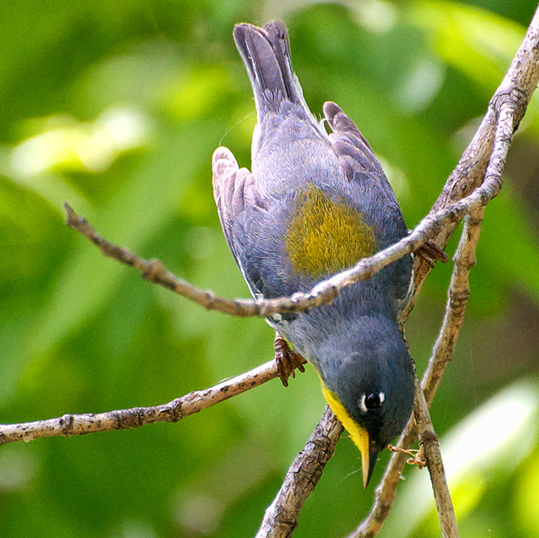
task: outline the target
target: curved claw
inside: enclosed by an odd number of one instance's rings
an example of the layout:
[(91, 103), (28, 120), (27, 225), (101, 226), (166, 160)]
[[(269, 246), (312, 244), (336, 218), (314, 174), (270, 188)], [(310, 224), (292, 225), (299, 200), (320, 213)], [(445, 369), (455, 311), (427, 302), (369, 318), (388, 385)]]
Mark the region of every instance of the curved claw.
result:
[(301, 373), (305, 371), (304, 365), (307, 361), (299, 354), (291, 349), (286, 341), (277, 332), (276, 334), (274, 343), (275, 359), (279, 376), (284, 386), (288, 386), (288, 379), (290, 376), (295, 377), (295, 371), (296, 367)]
[(431, 266), (435, 265), (436, 261), (439, 261), (443, 263), (447, 262), (449, 258), (443, 249), (438, 246), (433, 240), (429, 240), (417, 250), (417, 254), (424, 258)]

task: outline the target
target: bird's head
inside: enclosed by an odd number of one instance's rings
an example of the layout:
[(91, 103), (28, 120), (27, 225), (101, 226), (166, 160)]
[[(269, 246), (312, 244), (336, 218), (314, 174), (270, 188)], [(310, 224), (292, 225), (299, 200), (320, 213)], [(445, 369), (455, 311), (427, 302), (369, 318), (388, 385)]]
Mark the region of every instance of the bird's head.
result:
[(331, 337), (318, 351), (324, 355), (319, 362), (324, 394), (332, 409), (349, 433), (362, 454), (362, 464), (364, 488), (368, 485), (380, 451), (402, 432), (411, 414), (414, 398), (413, 363), (403, 339), (396, 325), (382, 316), (364, 316), (354, 321), (355, 329), (346, 335), (339, 335), (335, 341)]

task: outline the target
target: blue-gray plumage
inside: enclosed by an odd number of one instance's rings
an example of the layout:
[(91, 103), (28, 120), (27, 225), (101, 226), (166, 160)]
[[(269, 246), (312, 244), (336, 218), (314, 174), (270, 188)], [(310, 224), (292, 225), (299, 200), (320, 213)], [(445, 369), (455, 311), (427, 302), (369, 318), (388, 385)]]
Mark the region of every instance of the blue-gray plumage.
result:
[[(214, 192), (226, 240), (254, 296), (272, 298), (310, 290), (316, 283), (401, 239), (408, 233), (399, 205), (378, 161), (360, 131), (335, 103), (324, 104), (325, 119), (331, 130), (329, 136), (322, 122), (318, 123), (305, 102), (300, 85), (292, 70), (287, 30), (283, 23), (273, 20), (262, 29), (248, 24), (236, 25), (234, 39), (249, 75), (254, 94), (258, 120), (252, 142), (252, 173), (239, 166), (228, 148), (217, 148), (213, 158)], [(302, 314), (275, 316), (268, 321), (302, 356), (314, 365), (321, 379), (326, 398), (362, 452), (364, 484), (368, 484), (379, 451), (401, 432), (410, 415), (414, 397), (413, 364), (397, 324), (398, 313), (407, 300), (412, 279), (412, 257), (408, 256), (387, 267), (371, 279), (347, 287), (333, 303)]]

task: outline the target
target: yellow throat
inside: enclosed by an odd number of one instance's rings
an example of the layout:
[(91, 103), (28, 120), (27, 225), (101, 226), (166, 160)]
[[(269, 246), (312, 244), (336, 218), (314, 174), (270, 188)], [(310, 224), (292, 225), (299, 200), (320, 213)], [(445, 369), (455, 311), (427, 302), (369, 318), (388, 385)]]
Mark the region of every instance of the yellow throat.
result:
[(362, 456), (362, 466), (364, 482), (364, 486), (366, 486), (367, 479), (370, 462), (370, 451), (369, 447), (370, 441), (368, 433), (365, 429), (355, 422), (346, 410), (335, 394), (322, 384), (322, 390), (325, 398), (332, 410), (343, 425), (360, 451)]

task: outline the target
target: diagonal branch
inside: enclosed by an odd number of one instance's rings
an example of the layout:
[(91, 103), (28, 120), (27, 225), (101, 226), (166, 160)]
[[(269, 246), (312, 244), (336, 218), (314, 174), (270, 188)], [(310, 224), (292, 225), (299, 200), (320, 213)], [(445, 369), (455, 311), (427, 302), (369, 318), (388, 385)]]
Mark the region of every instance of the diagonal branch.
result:
[(414, 418), (417, 426), (420, 450), (424, 455), (431, 480), (435, 501), (440, 523), (443, 538), (457, 538), (459, 537), (455, 513), (446, 478), (441, 454), (439, 441), (434, 429), (429, 413), (429, 409), (419, 382), (416, 377), (416, 397), (414, 413)]
[(319, 283), (308, 293), (297, 292), (291, 296), (272, 299), (228, 299), (216, 296), (212, 291), (199, 288), (176, 276), (171, 272), (157, 259), (147, 260), (129, 251), (110, 242), (98, 234), (84, 217), (79, 217), (66, 202), (67, 224), (79, 232), (100, 248), (103, 254), (138, 270), (145, 279), (165, 287), (209, 310), (216, 310), (226, 314), (243, 317), (268, 317), (277, 313), (292, 313), (303, 312), (332, 302), (344, 288), (361, 280), (369, 279), (389, 264), (419, 249), (447, 223), (458, 224), (463, 216), (486, 204), (497, 195), (501, 186), (495, 182), (486, 182), (483, 186), (466, 198), (447, 206), (435, 214), (425, 217), (409, 235), (398, 242), (368, 258), (364, 258), (353, 267), (335, 275)]
[(67, 414), (58, 418), (25, 423), (0, 425), (0, 446), (4, 444), (19, 441), (28, 442), (38, 438), (59, 436), (68, 437), (90, 433), (135, 428), (158, 422), (176, 422), (180, 420), (225, 400), (231, 398), (278, 377), (275, 361), (271, 361), (231, 379), (224, 381), (213, 387), (198, 391), (194, 391), (180, 398), (175, 399), (168, 403), (150, 407), (140, 407), (113, 411), (97, 414)]
[[(479, 206), (472, 214), (466, 217), (464, 227), (455, 258), (455, 266), (450, 285), (445, 317), (428, 366), (421, 385), (428, 405), (431, 403), (446, 366), (451, 359), (460, 331), (470, 293), (468, 279), (470, 270), (476, 262), (475, 253), (484, 212), (484, 206)], [(376, 492), (375, 502), (368, 517), (356, 530), (355, 537), (374, 537), (387, 517), (396, 495), (396, 487), (407, 459), (402, 453), (394, 453), (382, 481)], [(497, 125), (493, 151), (487, 168), (483, 185), (475, 191), (500, 191), (502, 184), (502, 174), (514, 131), (516, 108), (509, 99), (502, 104)], [(412, 419), (399, 440), (398, 449), (409, 449), (417, 437), (417, 429)], [(429, 471), (439, 469), (442, 460), (434, 452), (435, 462), (430, 462), (426, 453)], [(445, 518), (450, 505), (444, 495)], [(440, 493), (440, 481), (438, 472), (436, 495)], [(450, 531), (457, 526), (449, 525)]]
[[(482, 183), (492, 151), (498, 115), (503, 102), (512, 101), (516, 108), (514, 127), (515, 131), (524, 116), (539, 79), (539, 8), (535, 13), (524, 38), (503, 80), (490, 101), (487, 112), (473, 138), (446, 182), (442, 191), (432, 208), (430, 214), (434, 214), (447, 205), (466, 196)], [(431, 268), (424, 260), (419, 259), (415, 269), (416, 289), (420, 288), (430, 272)], [(458, 223), (451, 223), (441, 229), (432, 241), (444, 248)], [(413, 308), (414, 299), (408, 304), (407, 312)]]
[(327, 406), (319, 423), (311, 435), (304, 448), (297, 456), (288, 471), (282, 486), (273, 502), (267, 509), (262, 523), (255, 538), (284, 538), (290, 536), (297, 526), (297, 519), (305, 501), (317, 484), (327, 463), (333, 455), (338, 440), (343, 430), (341, 423)]
[[(484, 209), (480, 209), (466, 217), (460, 241), (454, 259), (455, 265), (448, 293), (448, 299), (444, 319), (430, 359), (421, 383), (427, 406), (431, 404), (446, 367), (452, 357), (464, 318), (468, 300), (470, 296), (469, 279), (470, 270), (476, 264), (475, 253), (481, 227)], [(385, 521), (396, 497), (396, 489), (408, 457), (403, 451), (396, 451), (392, 455), (381, 482), (376, 490), (374, 503), (368, 516), (353, 534), (354, 538), (371, 538), (375, 536)], [(397, 445), (399, 449), (406, 450), (411, 448), (418, 436), (415, 421), (410, 421), (401, 436)]]

